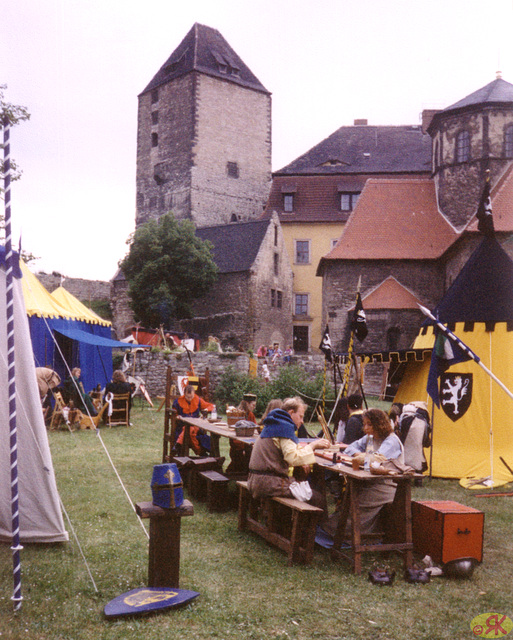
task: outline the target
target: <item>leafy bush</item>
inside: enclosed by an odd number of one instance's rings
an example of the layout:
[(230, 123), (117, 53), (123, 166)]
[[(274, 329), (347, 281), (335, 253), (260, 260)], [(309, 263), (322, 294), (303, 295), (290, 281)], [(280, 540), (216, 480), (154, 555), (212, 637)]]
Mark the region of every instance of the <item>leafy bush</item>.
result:
[[(214, 394), (215, 401), (223, 412), (227, 404), (237, 406), (242, 399), (244, 393), (254, 393), (257, 397), (256, 414), (259, 416), (263, 414), (268, 403), (271, 399), (278, 398), (284, 399), (296, 395), (300, 396), (312, 410), (315, 406), (318, 398), (322, 398), (323, 380), (323, 374), (319, 373), (312, 378), (304, 369), (299, 366), (281, 367), (277, 378), (266, 384), (263, 380), (253, 378), (249, 375), (238, 372), (232, 367), (227, 367), (216, 386)], [(325, 398), (333, 398), (333, 391), (331, 386), (327, 383)]]

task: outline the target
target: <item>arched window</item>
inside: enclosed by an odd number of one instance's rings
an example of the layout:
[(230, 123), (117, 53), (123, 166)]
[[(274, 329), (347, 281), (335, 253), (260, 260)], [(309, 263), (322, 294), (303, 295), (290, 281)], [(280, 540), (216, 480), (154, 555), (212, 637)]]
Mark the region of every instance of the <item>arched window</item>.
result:
[(468, 130), (463, 130), (458, 133), (456, 140), (456, 162), (465, 162), (469, 160), (470, 156), (470, 135)]
[(504, 152), (506, 158), (513, 158), (513, 124), (506, 126), (504, 133)]

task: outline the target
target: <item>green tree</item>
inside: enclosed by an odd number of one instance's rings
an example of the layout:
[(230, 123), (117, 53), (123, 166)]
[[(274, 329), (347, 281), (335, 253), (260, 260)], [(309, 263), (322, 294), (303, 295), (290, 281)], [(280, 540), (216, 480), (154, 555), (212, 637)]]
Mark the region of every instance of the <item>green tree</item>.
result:
[(188, 318), (192, 316), (192, 304), (194, 300), (207, 294), (217, 278), (218, 269), (213, 260), (211, 252), (211, 243), (200, 240), (195, 234), (195, 227), (191, 221), (177, 221), (172, 214), (168, 214), (155, 221), (149, 222), (141, 226), (129, 240), (130, 246), (129, 253), (119, 264), (128, 282), (132, 308), (138, 320), (151, 327), (166, 325), (173, 319)]
[[(30, 119), (30, 115), (26, 107), (6, 102), (4, 96), (4, 91), (7, 87), (7, 85), (0, 85), (0, 130), (2, 130), (7, 123), (12, 127), (23, 121)], [(19, 179), (21, 175), (21, 172), (18, 168), (12, 158), (10, 161), (11, 181)], [(3, 156), (0, 159), (0, 175), (3, 179), (4, 173), (4, 161)], [(3, 149), (3, 136), (0, 142), (0, 149)]]

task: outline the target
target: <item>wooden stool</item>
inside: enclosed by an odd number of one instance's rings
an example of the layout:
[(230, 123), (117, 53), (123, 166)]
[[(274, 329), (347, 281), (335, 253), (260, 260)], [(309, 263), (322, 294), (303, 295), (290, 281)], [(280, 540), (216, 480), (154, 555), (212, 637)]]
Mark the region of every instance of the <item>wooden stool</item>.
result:
[(204, 501), (207, 497), (207, 488), (206, 483), (200, 474), (204, 471), (215, 471), (222, 472), (222, 468), (225, 458), (204, 457), (206, 458), (190, 458), (190, 462), (187, 463), (188, 473), (188, 489), (191, 497), (195, 499)]
[(186, 499), (180, 507), (172, 509), (164, 509), (155, 505), (151, 502), (142, 502), (135, 505), (137, 514), (142, 518), (150, 518), (149, 562), (148, 587), (179, 587), (180, 549), (180, 539), (181, 517), (194, 515), (193, 505)]
[(228, 510), (228, 488), (229, 478), (218, 472), (213, 470), (211, 471), (202, 471), (199, 475), (203, 478), (206, 483), (206, 493), (207, 507), (210, 512), (222, 512)]

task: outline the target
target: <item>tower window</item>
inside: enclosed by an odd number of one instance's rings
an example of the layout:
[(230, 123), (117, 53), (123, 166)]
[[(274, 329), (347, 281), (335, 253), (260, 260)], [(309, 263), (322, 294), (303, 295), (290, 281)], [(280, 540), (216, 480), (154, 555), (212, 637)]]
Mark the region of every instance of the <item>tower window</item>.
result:
[(151, 134), (152, 147), (157, 147), (158, 145), (158, 133), (155, 132)]
[(230, 177), (235, 178), (239, 178), (239, 168), (237, 162), (227, 162), (227, 175)]
[(456, 162), (465, 162), (469, 160), (470, 156), (470, 135), (468, 130), (463, 130), (458, 133), (456, 140)]
[(151, 114), (152, 125), (157, 125), (159, 120), (159, 112), (157, 111), (153, 111)]
[(509, 125), (505, 128), (504, 139), (504, 152), (506, 158), (513, 158), (513, 125)]
[(277, 246), (278, 244), (278, 229), (277, 225), (274, 225), (274, 246)]
[(279, 275), (279, 255), (278, 253), (274, 253), (273, 259), (273, 263), (274, 275), (277, 276)]
[(159, 91), (158, 89), (154, 89), (151, 93), (151, 100), (152, 104), (158, 102), (159, 98)]

